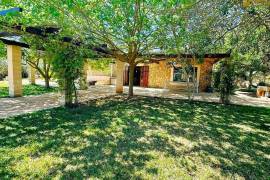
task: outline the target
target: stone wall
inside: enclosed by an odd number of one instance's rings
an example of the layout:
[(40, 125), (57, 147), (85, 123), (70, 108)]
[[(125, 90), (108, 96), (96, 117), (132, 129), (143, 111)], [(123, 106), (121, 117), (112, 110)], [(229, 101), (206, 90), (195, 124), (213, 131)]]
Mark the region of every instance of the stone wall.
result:
[(149, 67), (149, 74), (148, 83), (148, 87), (165, 88), (167, 88), (167, 86), (169, 83), (171, 77), (171, 73), (170, 66), (167, 65), (167, 62), (169, 61), (160, 61), (156, 63), (152, 63), (148, 65)]
[[(96, 85), (106, 85), (115, 84), (116, 71), (116, 67), (115, 64), (111, 64), (109, 65), (110, 71), (105, 71), (93, 69), (89, 63), (85, 66), (87, 66), (87, 81), (96, 81)], [(112, 80), (112, 78), (113, 76), (114, 78), (113, 78), (115, 80)]]
[[(167, 64), (169, 60), (165, 61), (161, 61), (157, 63), (148, 64), (149, 68), (149, 87), (158, 88), (166, 88), (176, 90), (186, 90), (186, 84), (185, 82), (181, 83), (175, 82), (171, 82), (171, 78), (172, 74), (171, 71), (171, 67)], [(199, 75), (198, 74), (199, 82), (199, 92), (203, 92), (207, 90), (207, 87), (211, 86), (212, 70), (213, 66), (217, 61), (217, 59), (210, 58), (206, 58), (202, 64), (196, 64), (194, 65), (198, 67), (198, 71)], [(190, 83), (192, 87), (193, 85), (194, 84)]]
[[(137, 66), (149, 66), (149, 70), (148, 85), (149, 88), (166, 88), (174, 90), (186, 90), (187, 85), (186, 82), (172, 82), (172, 67), (167, 63), (171, 60), (165, 60), (163, 61), (159, 61), (154, 63), (146, 64), (140, 64)], [(212, 70), (213, 66), (218, 60), (219, 59), (209, 58), (205, 58), (204, 62), (202, 64), (198, 64), (194, 63), (194, 64), (198, 69), (198, 74), (197, 78), (199, 79), (199, 92), (203, 92), (207, 90), (207, 88), (211, 86)], [(193, 86), (193, 83), (190, 83), (190, 86)]]
[(204, 92), (208, 89), (207, 88), (211, 86), (212, 74), (213, 65), (217, 62), (217, 59), (209, 58), (205, 58), (204, 62), (205, 63), (201, 64), (200, 69), (199, 88), (200, 92)]

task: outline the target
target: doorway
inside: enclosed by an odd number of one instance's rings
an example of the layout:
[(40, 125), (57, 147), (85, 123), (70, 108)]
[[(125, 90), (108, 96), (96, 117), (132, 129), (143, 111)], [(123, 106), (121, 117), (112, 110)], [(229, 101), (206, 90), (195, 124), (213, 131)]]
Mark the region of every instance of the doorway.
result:
[[(148, 87), (148, 81), (149, 71), (149, 67), (147, 66), (137, 66), (139, 67), (135, 67), (134, 76), (134, 86), (147, 87)], [(124, 80), (123, 84), (127, 86), (128, 84), (129, 86), (129, 68), (130, 67), (126, 66), (124, 72)]]

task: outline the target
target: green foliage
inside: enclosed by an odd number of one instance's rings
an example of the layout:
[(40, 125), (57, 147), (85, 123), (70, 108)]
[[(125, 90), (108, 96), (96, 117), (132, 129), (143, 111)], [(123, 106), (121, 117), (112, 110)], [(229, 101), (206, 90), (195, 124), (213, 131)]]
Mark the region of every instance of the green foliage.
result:
[(49, 82), (53, 76), (51, 61), (52, 61), (50, 56), (48, 52), (46, 51), (41, 51), (42, 48), (38, 48), (35, 46), (45, 45), (43, 44), (48, 43), (43, 41), (43, 43), (39, 41), (38, 41), (34, 43), (33, 43), (30, 49), (27, 49), (23, 51), (23, 59), (25, 62), (27, 64), (33, 68), (36, 69), (39, 74), (43, 77), (45, 81), (45, 85), (48, 89), (50, 86)]
[(5, 46), (0, 40), (0, 62), (2, 59), (6, 59), (7, 57), (7, 51)]
[(261, 86), (266, 86), (268, 85), (264, 82), (260, 82), (256, 85)]
[(215, 103), (195, 102), (191, 103), (181, 100), (145, 97), (135, 97), (126, 101), (126, 97), (121, 97), (92, 101), (87, 105), (74, 109), (57, 108), (6, 119), (0, 119), (0, 179), (7, 179), (130, 179), (238, 179), (267, 179), (270, 175), (269, 152), (270, 146), (269, 141), (270, 137), (269, 126), (270, 108), (231, 105), (225, 106)]
[(77, 104), (77, 94), (76, 90), (75, 81), (79, 79), (82, 74), (83, 67), (85, 62), (82, 52), (78, 50), (78, 48), (70, 44), (66, 43), (62, 44), (56, 44), (49, 49), (46, 50), (53, 54), (52, 55), (52, 60), (53, 70), (60, 86), (64, 92), (65, 98), (65, 105), (69, 107), (71, 107)]
[(7, 61), (6, 62), (7, 56), (7, 51), (5, 46), (1, 41), (0, 44), (0, 80), (4, 80), (2, 79), (5, 78), (7, 76), (8, 72)]
[[(58, 88), (54, 87), (50, 88), (45, 88), (44, 86), (36, 85), (23, 85), (23, 96), (36, 95), (40, 95), (45, 93), (56, 92), (58, 91)], [(9, 93), (8, 86), (7, 82), (0, 82), (0, 98), (7, 97), (9, 96)]]
[(221, 103), (228, 104), (229, 104), (230, 100), (229, 98), (232, 93), (233, 95), (233, 92), (235, 88), (235, 66), (231, 60), (229, 59), (225, 59), (221, 61), (220, 61), (218, 66), (217, 66), (215, 71), (213, 75), (214, 79), (214, 84), (213, 86), (219, 91), (220, 95), (220, 99)]
[(91, 67), (91, 69), (100, 71), (109, 72), (110, 70), (110, 66), (109, 68), (110, 63), (113, 63), (113, 60), (111, 59), (99, 59), (95, 60), (89, 60), (88, 63)]
[[(269, 53), (269, 44), (270, 27), (268, 14), (270, 13), (267, 5), (259, 4), (252, 5), (247, 8), (243, 8), (242, 1), (236, 0), (206, 0), (202, 1), (190, 0), (171, 0), (167, 1), (155, 0), (148, 0), (142, 1), (132, 0), (128, 1), (114, 0), (108, 1), (58, 0), (43, 1), (31, 0), (24, 0), (4, 1), (0, 7), (5, 8), (16, 6), (23, 7), (23, 13), (17, 14), (11, 14), (6, 17), (1, 17), (3, 28), (6, 24), (21, 24), (24, 26), (56, 26), (60, 28), (62, 35), (75, 37), (88, 44), (106, 44), (112, 51), (112, 56), (130, 64), (132, 68), (139, 62), (147, 61), (148, 56), (142, 58), (138, 58), (139, 55), (145, 55), (155, 49), (159, 49), (167, 53), (187, 53), (201, 57), (206, 53), (227, 53), (232, 51), (244, 57), (248, 54), (249, 57), (262, 57)], [(265, 76), (269, 72), (269, 65), (267, 68), (263, 67), (261, 71)], [(241, 58), (241, 61), (250, 61), (250, 58)], [(255, 67), (252, 60), (250, 67)], [(199, 58), (200, 63), (204, 58)]]
[(0, 80), (3, 80), (8, 74), (8, 66), (7, 61), (2, 59), (1, 61), (0, 59)]
[[(112, 51), (112, 58), (119, 58), (135, 67), (135, 64), (145, 59), (138, 59), (138, 56), (146, 53), (156, 47), (155, 43), (158, 35), (162, 30), (162, 29), (158, 27), (159, 15), (165, 3), (160, 0), (152, 1), (153, 0), (139, 1), (135, 0), (127, 1), (111, 0), (113, 1), (86, 1), (78, 0), (66, 1), (52, 0), (48, 3), (47, 1), (40, 1), (26, 0), (22, 2), (17, 1), (17, 4), (25, 7), (26, 14), (22, 13), (19, 21), (23, 22), (24, 25), (28, 25), (32, 24), (37, 25), (42, 24), (57, 24), (58, 27), (62, 28), (60, 32), (68, 36), (78, 37), (88, 44), (106, 44)], [(133, 89), (133, 85), (131, 84), (129, 89)], [(133, 90), (129, 93), (133, 95)]]

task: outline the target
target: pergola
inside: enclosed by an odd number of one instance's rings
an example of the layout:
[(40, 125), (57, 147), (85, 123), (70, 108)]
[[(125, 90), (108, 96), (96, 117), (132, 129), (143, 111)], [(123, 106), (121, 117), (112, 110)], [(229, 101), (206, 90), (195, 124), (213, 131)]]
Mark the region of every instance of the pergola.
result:
[[(32, 44), (28, 44), (22, 40), (23, 33), (26, 33), (42, 37), (46, 37), (49, 35), (57, 35), (60, 29), (55, 27), (34, 27), (30, 26), (28, 27), (24, 27), (20, 25), (8, 26), (10, 25), (5, 25), (7, 28), (13, 30), (10, 32), (0, 32), (0, 41), (7, 45), (7, 51), (8, 69), (9, 97), (17, 97), (22, 96), (22, 74), (21, 70), (22, 68), (21, 64), (22, 56), (22, 48), (30, 48)], [(89, 50), (95, 51), (96, 53), (102, 55), (100, 56), (106, 57), (109, 53), (107, 47), (104, 45), (100, 45), (95, 47), (89, 47)], [(29, 65), (29, 79), (31, 84), (35, 84), (35, 69)], [(11, 9), (0, 11), (0, 16), (4, 16), (11, 12), (20, 12), (23, 10), (20, 8), (11, 8)], [(72, 43), (77, 46), (79, 46), (83, 43), (77, 41), (73, 41), (73, 39), (69, 37), (65, 37), (60, 40), (63, 42)]]
[[(22, 96), (22, 74), (21, 70), (22, 68), (21, 64), (22, 58), (22, 48), (30, 48), (32, 44), (27, 44), (26, 42), (22, 41), (22, 36), (20, 35), (15, 34), (6, 32), (0, 32), (0, 41), (2, 41), (7, 47), (8, 72), (9, 92), (9, 96), (12, 97), (18, 97)], [(26, 27), (24, 31), (28, 33), (33, 34), (38, 36), (42, 36), (48, 33), (54, 33), (59, 30), (50, 27), (46, 28), (40, 27)], [(107, 57), (109, 56), (109, 52), (106, 46), (105, 45), (101, 45), (99, 46), (92, 47), (89, 50), (96, 52), (99, 56), (103, 57)], [(33, 67), (29, 66), (29, 79), (32, 85), (35, 83), (35, 70)], [(72, 38), (67, 37), (63, 37), (62, 42), (76, 43), (75, 44), (75, 45), (80, 46), (81, 42), (72, 42)], [(22, 30), (22, 26), (14, 26), (13, 28), (17, 30)]]

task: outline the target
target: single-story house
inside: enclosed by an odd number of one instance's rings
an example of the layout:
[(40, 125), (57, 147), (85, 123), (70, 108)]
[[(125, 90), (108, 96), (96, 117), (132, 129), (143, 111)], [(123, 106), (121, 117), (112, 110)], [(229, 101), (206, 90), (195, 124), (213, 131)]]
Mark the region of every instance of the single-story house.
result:
[[(185, 74), (180, 64), (174, 63), (172, 64), (176, 57), (170, 57), (166, 56), (167, 60), (161, 57), (160, 56), (158, 60), (154, 60), (148, 63), (142, 63), (137, 65), (135, 69), (134, 78), (134, 86), (138, 86), (148, 88), (163, 88), (175, 90), (184, 90), (187, 88), (187, 84), (186, 80), (188, 79)], [(190, 77), (191, 86), (195, 85), (198, 92), (206, 92), (211, 85), (212, 73), (213, 65), (222, 59), (230, 57), (230, 54), (206, 54), (201, 62), (195, 60), (192, 64), (195, 69), (192, 70), (193, 73), (195, 73), (195, 81), (193, 84), (192, 79), (194, 79)], [(128, 85), (129, 77), (128, 78), (129, 67), (126, 63), (123, 72), (123, 85)], [(115, 84), (115, 67), (112, 67), (111, 80), (111, 84)]]

